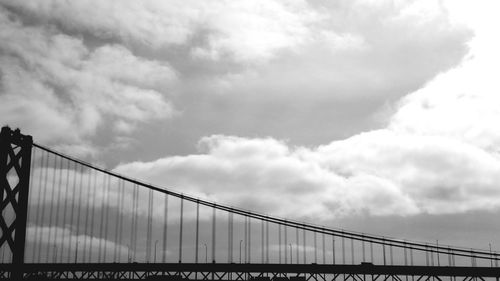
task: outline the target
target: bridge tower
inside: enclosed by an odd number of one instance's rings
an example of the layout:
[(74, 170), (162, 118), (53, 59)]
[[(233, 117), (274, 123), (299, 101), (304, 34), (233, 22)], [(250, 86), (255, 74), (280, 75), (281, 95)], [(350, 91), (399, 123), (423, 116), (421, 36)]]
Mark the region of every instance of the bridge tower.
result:
[(22, 278), (22, 267), (24, 263), (28, 200), (32, 142), (32, 137), (20, 134), (19, 128), (13, 131), (8, 127), (2, 127), (0, 134), (0, 226), (1, 231), (0, 240), (0, 247), (6, 247), (12, 255), (12, 266), (11, 279), (18, 280)]

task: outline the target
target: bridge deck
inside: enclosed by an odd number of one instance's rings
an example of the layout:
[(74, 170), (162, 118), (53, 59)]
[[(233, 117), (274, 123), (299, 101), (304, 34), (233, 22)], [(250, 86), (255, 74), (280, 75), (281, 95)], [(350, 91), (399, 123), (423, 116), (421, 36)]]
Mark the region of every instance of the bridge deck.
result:
[[(238, 273), (286, 273), (294, 275), (307, 274), (344, 274), (367, 275), (391, 275), (424, 276), (442, 276), (471, 277), (475, 276), (480, 277), (500, 277), (500, 268), (490, 267), (480, 267), (416, 266), (389, 266), (365, 264), (357, 265), (335, 265), (313, 264), (249, 264), (205, 263), (119, 263), (88, 263), (76, 264), (72, 263), (54, 264), (41, 264), (24, 264), (23, 269), (24, 273), (47, 272), (55, 273), (60, 272), (155, 272), (188, 272), (192, 273), (213, 272)], [(11, 271), (13, 268), (11, 264), (0, 264), (0, 271), (5, 272)]]

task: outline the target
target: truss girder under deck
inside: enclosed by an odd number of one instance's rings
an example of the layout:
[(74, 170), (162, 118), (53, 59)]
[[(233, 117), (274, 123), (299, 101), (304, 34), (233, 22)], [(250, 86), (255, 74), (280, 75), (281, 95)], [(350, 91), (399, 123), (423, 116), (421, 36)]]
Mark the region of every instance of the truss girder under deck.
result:
[[(246, 280), (261, 281), (380, 281), (476, 281), (494, 278), (498, 280), (500, 276), (500, 268), (488, 267), (443, 267), (421, 266), (389, 266), (367, 265), (328, 265), (306, 264), (214, 264), (175, 263), (159, 264), (135, 263), (130, 264), (124, 263), (113, 263), (101, 264), (94, 263), (90, 264), (25, 264), (23, 270), (25, 279), (40, 280), (163, 280), (175, 281), (196, 280), (229, 280), (242, 281)], [(1, 264), (0, 269), (0, 276), (4, 276), (13, 269), (11, 264)]]

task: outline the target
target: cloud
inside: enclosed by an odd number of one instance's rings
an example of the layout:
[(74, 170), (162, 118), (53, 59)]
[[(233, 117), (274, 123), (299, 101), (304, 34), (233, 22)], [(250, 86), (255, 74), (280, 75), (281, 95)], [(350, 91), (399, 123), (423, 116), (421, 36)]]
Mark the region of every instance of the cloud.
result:
[(500, 105), (500, 87), (495, 74), (499, 71), (500, 57), (497, 51), (500, 46), (500, 41), (491, 35), (491, 20), (496, 17), (489, 17), (489, 10), (496, 8), (487, 6), (483, 8), (469, 7), (470, 13), (468, 23), (477, 30), (475, 37), (469, 42), (470, 51), (461, 64), (457, 67), (445, 73), (441, 74), (416, 92), (410, 94), (400, 101), (399, 108), (395, 115), (391, 118), (390, 127), (394, 130), (419, 135), (435, 135), (444, 136), (460, 140), (483, 149), (489, 152), (497, 152), (500, 144), (500, 137), (496, 124), (500, 118), (500, 113), (498, 109)]
[[(50, 141), (62, 149), (75, 146), (84, 154), (94, 143), (117, 142), (109, 133), (142, 138), (136, 130), (139, 124), (147, 130), (177, 113), (196, 112), (193, 117), (182, 116), (182, 127), (194, 128), (195, 138), (216, 132), (239, 133), (232, 129), (257, 130), (253, 135), (267, 135), (274, 130), (279, 138), (285, 135), (316, 144), (332, 139), (332, 134), (313, 129), (298, 136), (294, 126), (317, 122), (321, 119), (343, 118), (343, 136), (378, 123), (368, 120), (381, 105), (416, 88), (440, 71), (456, 64), (467, 49), (463, 44), (471, 35), (463, 26), (451, 24), (444, 8), (430, 4), (378, 2), (369, 4), (359, 1), (331, 3), (327, 1), (206, 1), (201, 5), (196, 1), (106, 1), (41, 1), (37, 2), (1, 0), (6, 27), (13, 30), (5, 40), (15, 42), (15, 38), (31, 43), (29, 47), (16, 47), (16, 51), (4, 65), (16, 66), (1, 78), (18, 75), (17, 79), (3, 82), (20, 91), (46, 93), (38, 102), (23, 103), (24, 97), (12, 98), (4, 114), (13, 116), (9, 123), (21, 126), (44, 142)], [(254, 111), (278, 107), (282, 108), (281, 126), (255, 128), (254, 124), (263, 122)], [(28, 126), (29, 119), (14, 113), (39, 111), (49, 120), (39, 119)], [(226, 117), (234, 107), (242, 117), (227, 123)], [(214, 112), (212, 104), (226, 103), (222, 109)], [(58, 132), (47, 132), (46, 127), (63, 128)], [(28, 40), (20, 35), (28, 32), (35, 34)], [(297, 104), (304, 104), (302, 111), (297, 114)], [(71, 132), (76, 123), (80, 130)], [(49, 56), (40, 61), (41, 54)], [(435, 13), (421, 13), (421, 9)], [(168, 124), (173, 128), (179, 124)]]
[[(106, 123), (118, 133), (130, 133), (138, 123), (169, 117), (175, 111), (162, 92), (180, 77), (169, 63), (138, 56), (131, 50), (138, 49), (145, 53), (181, 46), (192, 63), (202, 62), (202, 66), (221, 63), (229, 68), (192, 74), (186, 85), (202, 76), (208, 83), (207, 91), (237, 92), (246, 97), (265, 97), (265, 102), (291, 100), (294, 104), (315, 94), (324, 98), (381, 96), (402, 95), (432, 78), (435, 74), (456, 64), (466, 50), (465, 42), (471, 35), (467, 29), (452, 22), (444, 8), (409, 2), (394, 5), (390, 2), (341, 4), (332, 17), (322, 13), (329, 5), (321, 2), (316, 9), (306, 2), (207, 2), (200, 6), (192, 2), (165, 3), (153, 2), (124, 2), (117, 5), (113, 2), (24, 2), (4, 1), (0, 19), (3, 27), (0, 32), (2, 104), (0, 112), (9, 122), (35, 132), (55, 128), (46, 133), (47, 139), (80, 144)], [(402, 100), (387, 128), (364, 133), (316, 147), (295, 146), (272, 138), (245, 138), (217, 135), (201, 138), (199, 152), (185, 156), (167, 157), (149, 162), (135, 162), (117, 166), (117, 171), (163, 185), (180, 187), (188, 193), (283, 216), (325, 218), (367, 213), (373, 215), (465, 212), (470, 210), (497, 209), (499, 204), (494, 185), (499, 166), (494, 151), (497, 143), (493, 125), (496, 118), (494, 91), (480, 85), (496, 87), (493, 74), (478, 78), (477, 73), (496, 61), (494, 48), (487, 44), (490, 39), (478, 30), (467, 59), (461, 66), (443, 74)], [(482, 112), (473, 119), (463, 117), (464, 109), (469, 114)], [(28, 18), (41, 26), (32, 26), (22, 21)], [(244, 71), (239, 70), (231, 63), (242, 64)], [(98, 44), (92, 46), (89, 33)], [(260, 62), (250, 68), (248, 62)]]
[[(142, 178), (169, 186), (180, 186), (185, 192), (251, 209), (266, 211), (276, 215), (287, 215), (312, 217), (326, 213), (343, 214), (367, 210), (382, 214), (391, 209), (400, 209), (404, 207), (401, 212), (413, 213), (414, 209), (405, 197), (399, 191), (382, 179), (374, 176), (362, 174), (349, 178), (345, 178), (323, 167), (316, 162), (307, 160), (309, 151), (304, 148), (291, 149), (285, 143), (270, 139), (249, 139), (221, 136), (212, 136), (201, 140), (199, 145), (205, 149), (205, 153), (183, 157), (170, 157), (147, 163), (136, 162), (122, 165), (116, 168), (118, 172)], [(362, 192), (374, 188), (367, 183), (374, 183), (380, 187), (381, 193)], [(362, 206), (367, 201), (372, 201), (379, 204)], [(355, 185), (359, 187), (350, 189), (348, 185)], [(386, 201), (379, 200), (382, 193)], [(281, 204), (275, 203), (278, 197)], [(312, 206), (310, 202), (318, 202)]]
[(134, 41), (156, 47), (168, 44), (177, 44), (185, 42), (192, 33), (190, 26), (190, 14), (195, 17), (198, 15), (189, 9), (183, 9), (182, 5), (171, 3), (156, 4), (152, 1), (109, 1), (105, 2), (97, 1), (68, 2), (64, 1), (46, 1), (36, 2), (3, 0), (3, 5), (15, 10), (22, 11), (30, 16), (49, 23), (56, 23), (70, 30), (90, 33), (103, 38), (120, 38), (126, 41)]
[[(399, 103), (386, 128), (361, 133), (345, 139), (314, 147), (293, 146), (285, 142), (270, 138), (245, 138), (217, 135), (200, 139), (200, 153), (179, 157), (167, 157), (151, 162), (136, 162), (120, 165), (117, 170), (141, 178), (145, 178), (157, 183), (181, 187), (188, 192), (241, 206), (282, 216), (330, 219), (355, 214), (385, 215), (448, 214), (468, 212), (478, 210), (492, 211), (500, 209), (500, 191), (495, 184), (499, 181), (500, 163), (498, 156), (498, 133), (495, 125), (500, 118), (496, 109), (500, 106), (497, 96), (498, 86), (494, 74), (500, 61), (497, 52), (499, 42), (481, 27), (470, 44), (470, 51), (459, 66), (439, 75), (420, 89), (404, 97)], [(419, 13), (419, 9), (404, 12), (412, 16)]]
[(106, 121), (117, 126), (121, 132), (126, 125), (129, 131), (136, 123), (173, 116), (173, 106), (164, 98), (163, 92), (176, 78), (176, 74), (167, 63), (147, 60), (136, 56), (124, 47), (114, 44), (103, 45), (92, 49), (85, 45), (81, 38), (62, 33), (54, 26), (31, 26), (23, 24), (19, 17), (1, 8), (0, 19), (2, 26), (0, 30), (0, 63), (1, 100), (0, 111), (4, 123), (20, 127), (34, 135), (42, 142), (56, 142), (60, 145), (67, 144), (84, 144)]
[[(204, 84), (199, 88), (214, 87), (222, 93), (235, 93), (256, 96), (260, 93), (267, 98), (281, 96), (310, 99), (319, 96), (323, 98), (352, 99), (381, 96), (385, 97), (400, 96), (414, 90), (442, 70), (448, 69), (458, 63), (466, 51), (466, 41), (473, 35), (467, 27), (450, 21), (446, 7), (431, 3), (419, 4), (415, 1), (401, 1), (396, 4), (391, 1), (379, 1), (368, 4), (364, 1), (345, 1), (333, 4), (326, 1), (318, 1), (309, 14), (316, 16), (303, 17), (315, 19), (308, 21), (291, 36), (296, 42), (284, 41), (286, 48), (266, 48), (268, 35), (276, 25), (264, 22), (268, 27), (258, 32), (259, 38), (254, 34), (255, 26), (239, 26), (241, 20), (233, 19), (230, 24), (224, 24), (213, 33), (208, 32), (208, 37), (226, 33), (219, 30), (228, 30), (226, 40), (231, 42), (237, 52), (249, 52), (261, 48), (263, 57), (273, 58), (269, 64), (260, 65), (238, 71), (226, 71)], [(292, 11), (298, 16), (305, 14), (297, 11), (308, 11), (308, 7), (295, 5)], [(284, 30), (280, 30), (275, 38), (280, 38), (289, 34)], [(219, 54), (219, 51), (210, 51), (205, 47), (202, 54)], [(273, 50), (272, 54), (263, 50)], [(240, 7), (238, 11), (247, 11)], [(422, 11), (433, 11), (427, 14)]]
[[(59, 258), (64, 262), (73, 262), (77, 257), (80, 262), (90, 261), (94, 262), (98, 261), (99, 256), (103, 262), (115, 258), (117, 259), (113, 261), (123, 260), (127, 260), (128, 248), (124, 245), (119, 245), (113, 241), (98, 237), (94, 237), (84, 234), (75, 234), (71, 229), (59, 227), (37, 226), (32, 225), (27, 227), (27, 233), (26, 237), (27, 243), (27, 258), (34, 262), (59, 262)], [(114, 257), (114, 252), (121, 253), (121, 256)], [(77, 246), (81, 255), (75, 254)], [(108, 253), (105, 260), (104, 252)], [(90, 248), (91, 243), (94, 245)], [(72, 240), (72, 244), (68, 243)]]
[(207, 44), (193, 49), (193, 56), (204, 58), (217, 59), (229, 55), (238, 61), (256, 63), (254, 61), (267, 60), (273, 57), (277, 51), (285, 49), (294, 49), (312, 39), (313, 28), (324, 16), (315, 10), (305, 1), (210, 1), (204, 5), (203, 12), (206, 16), (204, 22), (208, 31), (206, 38)]
[(164, 185), (182, 187), (184, 192), (256, 210), (262, 210), (277, 215), (297, 217), (320, 217), (324, 219), (354, 214), (391, 215), (410, 215), (420, 213), (442, 214), (475, 210), (491, 210), (500, 207), (500, 194), (495, 187), (500, 169), (500, 161), (478, 148), (452, 139), (436, 137), (418, 137), (411, 135), (399, 135), (387, 129), (363, 134), (313, 149), (301, 147), (290, 147), (285, 143), (271, 139), (249, 139), (224, 136), (213, 136), (202, 139), (200, 145), (204, 148), (200, 154), (181, 157), (169, 157), (146, 163), (134, 162), (116, 167), (117, 171)]
[(196, 1), (171, 1), (167, 2), (149, 1), (108, 1), (104, 3), (100, 1), (65, 2), (57, 1), (44, 1), (35, 3), (3, 0), (4, 5), (12, 9), (17, 10), (41, 21), (58, 24), (71, 31), (82, 33), (90, 33), (100, 38), (116, 39), (129, 44), (137, 44), (155, 49), (162, 49), (182, 45), (191, 45), (192, 55), (198, 58), (216, 60), (227, 56), (238, 61), (249, 62), (257, 60), (268, 60), (276, 50), (293, 48), (307, 40), (311, 33), (308, 25), (319, 20), (320, 15), (312, 9), (306, 1), (206, 1), (202, 4)]

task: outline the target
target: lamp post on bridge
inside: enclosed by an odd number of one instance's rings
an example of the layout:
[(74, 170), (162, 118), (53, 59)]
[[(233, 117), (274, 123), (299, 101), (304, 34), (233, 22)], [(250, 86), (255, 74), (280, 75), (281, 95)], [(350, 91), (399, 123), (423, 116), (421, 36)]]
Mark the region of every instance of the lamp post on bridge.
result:
[(242, 244), (243, 240), (240, 240), (239, 247), (239, 262), (241, 265), (241, 258), (242, 248)]
[(293, 264), (292, 255), (292, 245), (290, 242), (289, 246), (290, 250), (290, 264)]
[[(489, 247), (490, 257), (492, 256), (492, 250), (491, 243), (489, 243)], [(490, 267), (493, 267), (493, 261), (494, 260), (490, 259)]]
[(129, 264), (131, 262), (130, 247), (128, 243), (127, 246), (127, 258)]
[(156, 263), (157, 250), (157, 246), (158, 240), (155, 241), (154, 252), (154, 263)]
[(208, 248), (206, 243), (204, 243), (205, 251), (205, 263), (208, 263)]
[(79, 241), (77, 240), (76, 244), (75, 259), (75, 265), (77, 263), (78, 255), (78, 249)]

